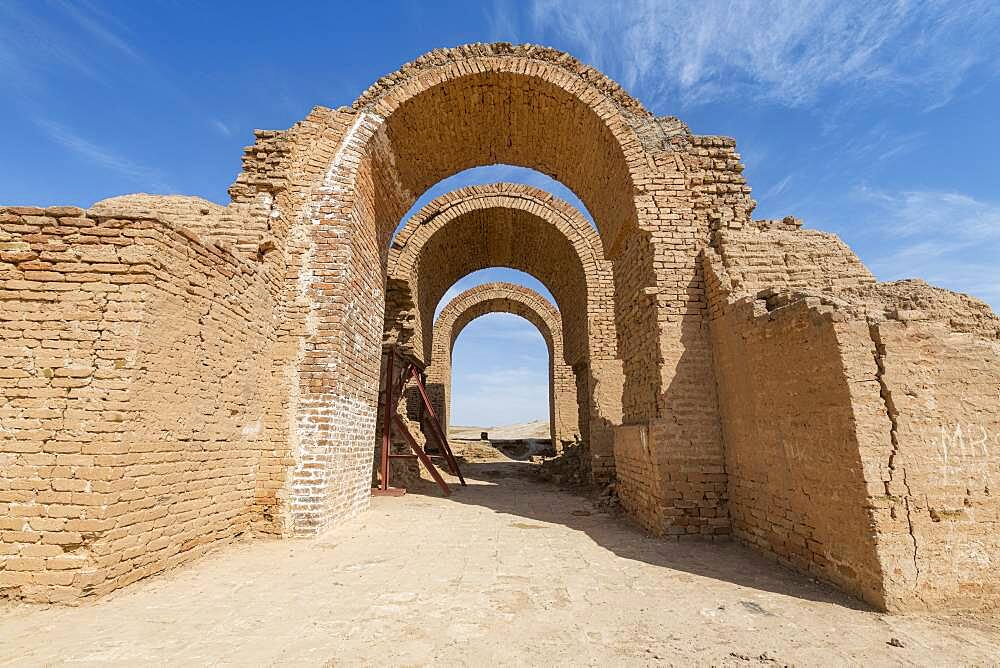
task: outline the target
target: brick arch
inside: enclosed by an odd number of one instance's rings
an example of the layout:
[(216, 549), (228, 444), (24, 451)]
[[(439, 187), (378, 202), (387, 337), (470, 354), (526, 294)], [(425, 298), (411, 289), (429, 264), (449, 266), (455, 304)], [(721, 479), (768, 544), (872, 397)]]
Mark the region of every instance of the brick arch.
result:
[[(370, 120), (377, 136), (380, 132), (393, 150), (391, 162), (382, 163), (394, 172), (391, 185), (414, 198), (446, 177), (475, 166), (503, 163), (536, 169), (568, 185), (581, 199), (594, 216), (607, 249), (613, 248), (620, 234), (635, 228), (637, 216), (633, 194), (646, 168), (638, 128), (655, 120), (651, 113), (606, 75), (565, 53), (535, 45), (469, 44), (430, 52), (375, 82), (351, 106)], [(388, 214), (388, 222), (395, 224), (408, 206)], [(382, 203), (389, 204), (394, 194), (387, 191)]]
[(497, 266), (514, 268), (535, 276), (552, 292), (562, 312), (566, 361), (571, 365), (591, 357), (614, 359), (616, 355), (613, 314), (614, 290), (611, 263), (605, 260), (597, 234), (577, 208), (545, 191), (523, 184), (497, 183), (460, 188), (434, 199), (412, 216), (396, 236), (389, 250), (386, 319), (387, 338), (406, 345), (418, 359), (431, 359), (431, 339), (423, 334), (432, 330), (435, 309), (446, 290), (460, 278), (476, 270)]
[[(474, 166), (504, 163), (532, 168), (563, 182), (580, 197), (595, 218), (604, 252), (613, 265), (616, 361), (590, 359), (577, 371), (602, 422), (590, 421), (591, 445), (602, 443), (603, 478), (613, 474), (611, 447), (617, 425), (661, 425), (658, 447), (659, 467), (670, 474), (649, 483), (638, 498), (676, 498), (668, 480), (681, 480), (691, 466), (687, 452), (698, 450), (719, 459), (718, 416), (704, 316), (704, 280), (695, 259), (715, 228), (742, 223), (750, 201), (730, 141), (695, 137), (675, 118), (655, 118), (601, 74), (560, 52), (530, 45), (492, 44), (434, 51), (381, 80), (349, 107), (315, 110), (286, 133), (262, 132), (245, 157), (245, 169), (230, 190), (236, 205), (267, 211), (266, 231), (280, 252), (284, 281), (278, 288), (280, 329), (275, 345), (275, 373), (288, 387), (290, 399), (274, 432), (275, 449), (261, 464), (282, 472), (261, 493), (261, 505), (282, 531), (307, 534), (368, 506), (367, 476), (379, 383), (389, 239), (401, 216), (429, 186), (452, 174)], [(287, 429), (287, 450), (279, 436)]]
[(573, 441), (579, 438), (576, 415), (577, 411), (576, 384), (572, 369), (563, 359), (562, 323), (559, 311), (545, 297), (527, 287), (505, 282), (493, 282), (480, 285), (465, 291), (454, 298), (444, 307), (434, 324), (433, 354), (427, 370), (428, 391), (443, 424), (447, 425), (450, 414), (451, 382), (451, 360), (454, 344), (462, 330), (475, 319), (490, 313), (510, 313), (524, 318), (537, 328), (545, 341), (549, 352), (549, 378), (550, 430), (553, 446), (559, 447), (561, 441)]

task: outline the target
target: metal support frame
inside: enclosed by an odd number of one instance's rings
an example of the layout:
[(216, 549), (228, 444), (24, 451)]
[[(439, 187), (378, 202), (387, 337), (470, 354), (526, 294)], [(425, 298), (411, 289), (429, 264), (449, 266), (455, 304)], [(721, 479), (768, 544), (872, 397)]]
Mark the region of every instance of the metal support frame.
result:
[(431, 426), (431, 431), (438, 441), (446, 460), (451, 474), (459, 478), (461, 485), (465, 486), (466, 482), (460, 470), (458, 463), (448, 442), (443, 429), (430, 401), (420, 374), (415, 366), (411, 364), (409, 369), (423, 401), (424, 407), (430, 417), (428, 421)]
[[(463, 476), (438, 419), (429, 400), (417, 366), (413, 362), (404, 361), (403, 371), (397, 384), (395, 376), (395, 363), (396, 353), (394, 347), (388, 347), (385, 352), (386, 357), (385, 372), (385, 389), (383, 395), (383, 420), (382, 443), (379, 462), (380, 476), (379, 486), (372, 489), (373, 496), (401, 496), (407, 491), (403, 488), (395, 488), (390, 485), (391, 469), (389, 460), (397, 458), (417, 459), (425, 466), (446, 497), (452, 492), (427, 454), (419, 445), (396, 410), (396, 401), (397, 391), (402, 392), (408, 376), (415, 380), (426, 411), (430, 414), (431, 434), (437, 440), (446, 461), (450, 473), (458, 477), (462, 486), (467, 484)], [(394, 426), (401, 434), (411, 450), (412, 454), (391, 454), (392, 430)]]

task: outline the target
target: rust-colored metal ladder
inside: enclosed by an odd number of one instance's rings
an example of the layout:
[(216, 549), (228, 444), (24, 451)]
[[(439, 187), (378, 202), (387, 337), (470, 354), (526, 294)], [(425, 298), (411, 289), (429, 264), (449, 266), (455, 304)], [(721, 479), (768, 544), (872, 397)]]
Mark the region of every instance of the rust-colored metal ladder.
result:
[[(428, 471), (446, 496), (450, 495), (451, 491), (428, 455), (415, 439), (396, 410), (396, 397), (402, 392), (408, 378), (413, 379), (421, 397), (426, 414), (425, 420), (430, 426), (430, 431), (446, 461), (450, 473), (458, 477), (462, 486), (467, 484), (427, 394), (420, 371), (414, 363), (408, 360), (402, 359), (402, 371), (397, 382), (395, 371), (396, 351), (394, 345), (385, 348), (383, 353), (386, 357), (384, 390), (382, 398), (383, 419), (382, 442), (380, 456), (380, 485), (372, 489), (373, 496), (400, 496), (405, 494), (405, 488), (393, 488), (390, 483), (391, 471), (390, 460), (395, 458), (418, 459)], [(392, 432), (393, 426), (404, 439), (413, 453), (410, 454), (395, 454), (391, 453)]]

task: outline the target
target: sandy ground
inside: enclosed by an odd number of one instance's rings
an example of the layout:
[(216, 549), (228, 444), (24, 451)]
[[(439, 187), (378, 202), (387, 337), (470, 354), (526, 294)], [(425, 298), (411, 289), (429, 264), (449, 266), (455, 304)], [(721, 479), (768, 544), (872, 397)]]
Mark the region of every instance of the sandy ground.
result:
[(486, 431), (492, 440), (541, 439), (546, 439), (550, 437), (550, 430), (548, 421), (537, 421), (533, 422), (496, 426), (491, 427), (475, 426), (449, 425), (447, 437), (466, 440), (479, 439), (482, 432)]
[[(996, 618), (885, 616), (868, 611), (857, 602), (770, 563), (735, 544), (672, 543), (653, 539), (596, 509), (585, 499), (524, 476), (528, 463), (508, 462), (467, 464), (470, 485), (444, 500), (431, 485), (400, 498), (376, 498), (370, 511), (312, 540), (251, 542), (223, 547), (201, 560), (75, 609), (8, 604), (0, 609), (0, 663), (7, 665), (90, 664), (113, 665), (293, 664), (298, 665), (678, 665), (843, 664), (890, 665), (995, 664), (1000, 661), (1000, 625)], [(904, 647), (887, 644), (895, 637)]]

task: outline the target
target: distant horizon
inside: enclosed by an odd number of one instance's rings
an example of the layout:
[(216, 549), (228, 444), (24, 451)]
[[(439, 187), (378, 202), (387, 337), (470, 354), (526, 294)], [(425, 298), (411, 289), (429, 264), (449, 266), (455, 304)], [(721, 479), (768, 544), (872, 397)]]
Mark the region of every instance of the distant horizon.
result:
[(539, 424), (549, 425), (550, 421), (546, 419), (544, 420), (537, 420), (521, 423), (498, 424), (492, 425), (471, 425), (450, 423), (448, 428), (464, 428), (468, 429), (477, 428), (482, 428), (486, 429), (504, 427), (519, 426), (523, 426)]

